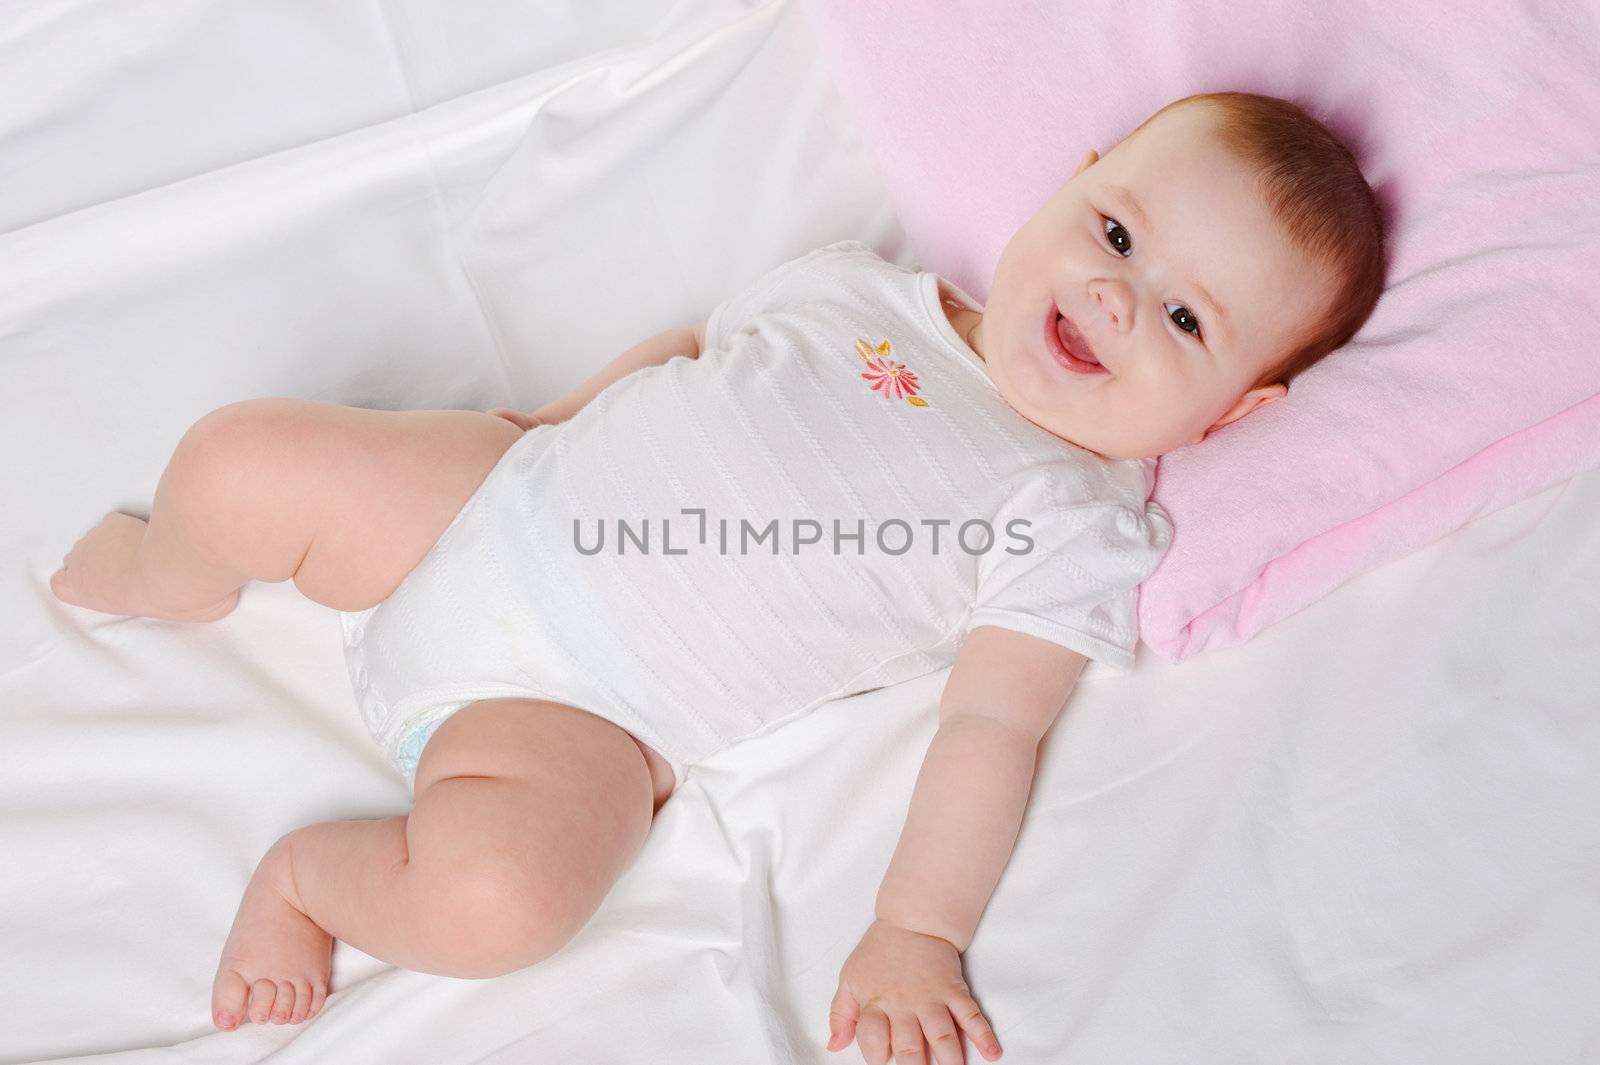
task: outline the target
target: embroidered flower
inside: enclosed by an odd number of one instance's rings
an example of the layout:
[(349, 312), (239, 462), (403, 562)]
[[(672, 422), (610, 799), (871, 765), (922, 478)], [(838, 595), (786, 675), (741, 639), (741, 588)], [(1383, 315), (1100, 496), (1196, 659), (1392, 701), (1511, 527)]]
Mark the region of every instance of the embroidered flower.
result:
[(917, 375), (903, 363), (896, 362), (887, 357), (891, 350), (889, 341), (885, 340), (874, 348), (859, 337), (856, 342), (857, 353), (866, 361), (868, 371), (860, 375), (870, 383), (872, 389), (879, 392), (887, 399), (905, 399), (909, 404), (920, 407), (927, 407), (930, 403), (918, 396), (919, 386)]

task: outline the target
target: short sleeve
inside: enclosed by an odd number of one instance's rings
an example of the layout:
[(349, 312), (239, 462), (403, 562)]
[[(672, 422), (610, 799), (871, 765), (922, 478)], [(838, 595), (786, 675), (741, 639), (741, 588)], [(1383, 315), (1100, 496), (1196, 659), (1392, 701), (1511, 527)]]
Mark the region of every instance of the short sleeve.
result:
[(968, 630), (981, 625), (993, 625), (1039, 637), (1125, 671), (1133, 668), (1138, 637), (1137, 588), (1157, 567), (1171, 542), (1171, 522), (1157, 503), (1147, 503), (1141, 512), (1121, 503), (1102, 500), (1056, 505), (1047, 488), (1034, 493), (1036, 500), (1016, 499), (996, 531), (995, 549), (983, 557), (974, 607), (969, 616)]
[(772, 268), (713, 309), (708, 317), (704, 346), (708, 349), (723, 349), (734, 335), (753, 318), (779, 304), (785, 287), (794, 279), (804, 274), (818, 259), (860, 253), (876, 255), (869, 246), (859, 241), (846, 240), (824, 246)]

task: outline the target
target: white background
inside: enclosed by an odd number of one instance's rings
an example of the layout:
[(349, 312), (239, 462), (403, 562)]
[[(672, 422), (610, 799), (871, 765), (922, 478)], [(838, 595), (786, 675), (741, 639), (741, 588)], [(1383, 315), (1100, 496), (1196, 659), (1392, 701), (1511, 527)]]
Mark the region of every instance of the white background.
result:
[[(113, 618), (56, 603), (45, 582), (70, 544), (109, 508), (143, 513), (176, 439), (201, 414), (238, 398), (284, 394), (385, 408), (531, 406), (556, 396), (638, 339), (694, 320), (771, 265), (849, 237), (914, 266), (870, 159), (793, 4), (384, 0), (360, 4), (278, 0), (29, 0), (0, 7), (0, 363), (3, 368), (0, 624), (0, 1062), (106, 1056), (120, 1062), (734, 1063), (860, 1061), (823, 1050), (838, 970), (865, 928), (936, 718), (943, 673), (844, 701), (700, 765), (661, 812), (645, 849), (582, 934), (548, 962), (495, 981), (458, 981), (398, 971), (340, 945), (327, 1010), (311, 1025), (210, 1029), (210, 978), (244, 884), (270, 842), (304, 822), (403, 813), (406, 790), (361, 728), (340, 655), (337, 618), (285, 585), (251, 585), (234, 615), (209, 627)], [(1600, 470), (1494, 514), (1349, 585), (1245, 645), (1171, 665), (1147, 650), (1126, 678), (1090, 668), (1045, 746), (1019, 845), (966, 957), (966, 975), (1006, 1048), (1004, 1063), (1556, 1063), (1600, 1060), (1600, 824), (1600, 539)]]

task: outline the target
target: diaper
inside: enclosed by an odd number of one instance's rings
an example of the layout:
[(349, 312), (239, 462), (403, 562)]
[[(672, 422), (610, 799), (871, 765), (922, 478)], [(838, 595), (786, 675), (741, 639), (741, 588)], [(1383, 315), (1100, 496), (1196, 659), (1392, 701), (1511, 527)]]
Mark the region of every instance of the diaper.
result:
[(438, 706), (424, 718), (409, 723), (401, 734), (395, 753), (391, 758), (391, 763), (403, 773), (409, 787), (414, 791), (415, 773), (423, 749), (437, 728), (456, 711), (469, 704), (467, 700), (456, 700)]
[(626, 711), (618, 711), (576, 665), (560, 641), (560, 618), (549, 616), (552, 602), (541, 594), (538, 578), (539, 561), (507, 518), (535, 452), (548, 446), (558, 426), (540, 426), (526, 433), (510, 447), (420, 562), (385, 601), (361, 612), (340, 612), (346, 663), (363, 721), (389, 762), (400, 771), (412, 793), (422, 750), (438, 726), (464, 706), (482, 699), (517, 697), (543, 699), (578, 707), (619, 725), (662, 753), (681, 783), (688, 767), (678, 746)]

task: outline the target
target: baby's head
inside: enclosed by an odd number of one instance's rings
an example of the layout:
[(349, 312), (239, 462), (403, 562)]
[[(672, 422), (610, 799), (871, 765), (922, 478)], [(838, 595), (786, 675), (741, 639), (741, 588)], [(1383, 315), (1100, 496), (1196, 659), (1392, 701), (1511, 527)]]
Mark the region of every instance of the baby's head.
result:
[[(1375, 199), (1350, 152), (1316, 120), (1289, 101), (1247, 93), (1214, 93), (1177, 100), (1154, 114), (1101, 158), (1091, 150), (1066, 184), (1012, 237), (1001, 256), (980, 324), (968, 334), (1004, 399), (1031, 421), (1074, 444), (1113, 459), (1154, 457), (1188, 444), (1286, 394), (1292, 378), (1347, 342), (1368, 318), (1384, 286), (1383, 222)], [(1053, 338), (1099, 361), (1099, 372), (1075, 372)]]

